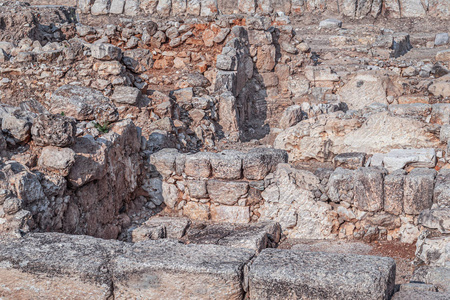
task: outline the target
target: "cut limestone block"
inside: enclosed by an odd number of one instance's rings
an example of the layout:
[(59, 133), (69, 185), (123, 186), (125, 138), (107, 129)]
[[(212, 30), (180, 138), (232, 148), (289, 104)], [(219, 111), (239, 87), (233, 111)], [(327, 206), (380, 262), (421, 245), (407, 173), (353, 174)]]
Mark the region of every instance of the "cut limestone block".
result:
[(396, 265), (392, 258), (317, 252), (298, 252), (276, 249), (264, 249), (249, 267), (249, 291), (250, 299), (383, 299), (389, 299), (394, 291)]
[(0, 296), (4, 299), (67, 299), (68, 294), (73, 299), (106, 299), (112, 296), (112, 284), (107, 265), (108, 261), (108, 253), (122, 243), (115, 241), (107, 241), (84, 236), (74, 236), (52, 233), (44, 234), (31, 234), (22, 239), (14, 240), (0, 240)]
[(252, 257), (254, 252), (250, 250), (231, 248), (214, 245), (185, 245), (169, 240), (159, 240), (157, 241), (147, 241), (134, 244), (131, 248), (127, 248), (124, 254), (115, 258), (112, 262), (115, 299), (242, 299), (244, 292), (241, 282), (242, 271), (244, 266)]

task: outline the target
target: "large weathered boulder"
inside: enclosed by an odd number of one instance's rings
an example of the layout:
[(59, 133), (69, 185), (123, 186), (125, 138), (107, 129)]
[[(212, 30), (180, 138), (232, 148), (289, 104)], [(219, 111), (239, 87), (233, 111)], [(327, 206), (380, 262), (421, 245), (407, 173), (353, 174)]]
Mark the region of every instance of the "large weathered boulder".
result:
[(395, 261), (391, 258), (318, 252), (303, 252), (275, 249), (264, 249), (250, 266), (249, 277), (249, 299), (389, 299), (394, 292), (396, 267)]
[(33, 125), (31, 129), (32, 138), (35, 143), (40, 146), (48, 146), (65, 147), (73, 144), (75, 138), (76, 132), (76, 124), (74, 120), (59, 114), (49, 115), (51, 114), (41, 114), (35, 118)]
[(95, 120), (102, 125), (108, 122), (113, 122), (118, 120), (119, 116), (116, 108), (109, 99), (100, 92), (91, 88), (73, 85), (65, 85), (55, 90), (51, 98), (49, 111), (55, 114), (63, 114), (67, 116), (72, 117), (78, 120)]

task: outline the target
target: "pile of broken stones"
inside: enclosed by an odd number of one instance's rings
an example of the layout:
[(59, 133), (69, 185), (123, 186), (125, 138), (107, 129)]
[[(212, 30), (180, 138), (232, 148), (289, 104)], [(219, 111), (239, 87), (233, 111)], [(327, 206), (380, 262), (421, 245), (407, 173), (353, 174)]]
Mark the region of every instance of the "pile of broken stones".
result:
[[(192, 299), (450, 299), (450, 57), (448, 0), (434, 1), (425, 7), (421, 1), (346, 1), (338, 6), (330, 1), (182, 1), (114, 0), (0, 2), (0, 299), (129, 299)], [(373, 249), (378, 244), (406, 249), (413, 244), (416, 252), (383, 257), (355, 248)]]

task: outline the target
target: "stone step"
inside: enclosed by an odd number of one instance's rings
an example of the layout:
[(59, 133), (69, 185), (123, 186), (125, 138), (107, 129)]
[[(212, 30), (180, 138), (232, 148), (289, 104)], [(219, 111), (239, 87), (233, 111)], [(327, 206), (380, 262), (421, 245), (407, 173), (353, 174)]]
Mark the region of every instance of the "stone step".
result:
[(168, 238), (177, 239), (187, 244), (209, 244), (226, 246), (236, 248), (244, 248), (253, 250), (258, 253), (263, 249), (270, 247), (276, 247), (281, 238), (281, 227), (279, 223), (273, 222), (264, 222), (248, 224), (216, 223), (198, 221), (191, 224), (190, 220), (186, 218), (168, 217), (152, 217), (141, 226), (130, 230), (129, 240), (135, 242), (150, 240), (156, 240)]
[(111, 240), (105, 240), (84, 236), (74, 236), (55, 233), (30, 234), (19, 240), (0, 240), (0, 298), (5, 299), (161, 299), (242, 299), (244, 292), (242, 283), (243, 269), (255, 253), (250, 250), (211, 245), (185, 245), (173, 240), (148, 241), (132, 244)]
[(389, 299), (394, 290), (396, 262), (391, 258), (316, 252), (298, 252), (276, 249), (264, 249), (250, 266), (249, 275), (249, 299), (377, 299)]

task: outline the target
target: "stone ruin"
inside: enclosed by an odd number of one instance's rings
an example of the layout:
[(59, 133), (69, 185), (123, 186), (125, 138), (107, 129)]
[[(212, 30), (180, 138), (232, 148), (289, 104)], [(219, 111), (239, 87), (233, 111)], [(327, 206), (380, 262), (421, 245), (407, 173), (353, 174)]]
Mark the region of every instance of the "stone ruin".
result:
[[(341, 0), (31, 0), (27, 3), (0, 0), (0, 299), (413, 299), (450, 299), (450, 0)], [(402, 251), (376, 253), (377, 246)], [(411, 248), (406, 265), (402, 255)]]

